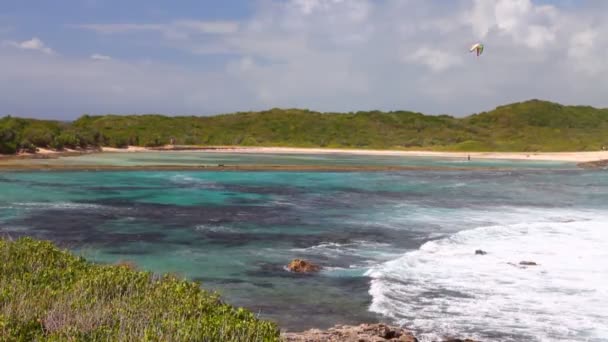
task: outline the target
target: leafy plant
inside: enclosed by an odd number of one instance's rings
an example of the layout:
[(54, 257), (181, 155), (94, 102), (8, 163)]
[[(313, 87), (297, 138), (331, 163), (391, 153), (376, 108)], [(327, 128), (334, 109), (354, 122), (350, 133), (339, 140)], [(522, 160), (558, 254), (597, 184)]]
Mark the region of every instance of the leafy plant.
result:
[(40, 147), (50, 144), (57, 146), (77, 145), (82, 148), (102, 145), (120, 147), (131, 145), (154, 147), (172, 143), (179, 145), (223, 145), (394, 149), (420, 149), (454, 151), (558, 151), (599, 150), (606, 144), (608, 127), (608, 110), (584, 106), (566, 106), (537, 99), (498, 107), (491, 111), (460, 118), (455, 118), (447, 115), (429, 116), (418, 113), (403, 111), (386, 112), (374, 111), (342, 113), (322, 113), (301, 109), (278, 109), (211, 116), (192, 116), (170, 117), (159, 115), (111, 115), (95, 116), (85, 115), (71, 123), (12, 118), (8, 117), (0, 119), (0, 153), (13, 153), (18, 143), (25, 139)]
[(215, 341), (279, 341), (279, 331), (276, 324), (258, 319), (246, 309), (232, 307), (222, 302), (216, 294), (203, 290), (198, 283), (185, 281), (170, 275), (158, 275), (133, 269), (131, 265), (97, 265), (59, 249), (49, 242), (23, 238), (16, 241), (0, 240), (0, 334), (2, 340), (17, 341)]

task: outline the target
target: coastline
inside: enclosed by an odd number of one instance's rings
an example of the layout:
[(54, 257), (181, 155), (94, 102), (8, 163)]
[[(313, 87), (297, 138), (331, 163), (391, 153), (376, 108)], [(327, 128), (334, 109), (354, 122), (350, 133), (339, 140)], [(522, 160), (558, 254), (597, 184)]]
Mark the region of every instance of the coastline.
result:
[(495, 171), (501, 169), (497, 167), (451, 167), (393, 166), (326, 166), (304, 165), (260, 165), (256, 164), (246, 165), (152, 165), (143, 166), (81, 165), (76, 164), (70, 165), (37, 163), (33, 164), (26, 161), (33, 159), (52, 159), (90, 154), (116, 153), (183, 152), (227, 153), (244, 154), (261, 154), (340, 155), (409, 157), (426, 157), (481, 160), (542, 161), (555, 162), (574, 163), (579, 167), (585, 169), (595, 169), (608, 167), (608, 151), (552, 152), (473, 152), (414, 151), (358, 149), (314, 148), (277, 147), (210, 146), (190, 146), (166, 145), (159, 147), (149, 147), (129, 146), (125, 148), (102, 147), (94, 149), (57, 151), (49, 149), (40, 149), (35, 153), (21, 153), (14, 155), (0, 155), (0, 170), (6, 171), (29, 170), (88, 171), (96, 171), (169, 170), (180, 171), (184, 170), (231, 171), (370, 171), (446, 170), (460, 170)]
[(608, 151), (553, 152), (450, 152), (422, 150), (416, 151), (357, 149), (313, 148), (279, 147), (254, 147), (232, 146), (168, 146), (156, 148), (150, 148), (131, 146), (124, 149), (105, 147), (100, 148), (102, 152), (159, 152), (163, 151), (182, 152), (191, 152), (202, 151), (207, 152), (230, 153), (275, 154), (345, 154), (379, 156), (430, 157), (460, 158), (465, 159), (469, 156), (476, 159), (495, 159), (518, 160), (551, 161), (576, 162), (580, 163), (585, 162), (596, 162), (602, 160), (608, 160)]
[(267, 154), (344, 154), (378, 156), (431, 157), (456, 158), (465, 159), (469, 156), (473, 159), (518, 160), (549, 161), (578, 162), (576, 163), (596, 162), (608, 160), (608, 151), (547, 152), (455, 152), (420, 150), (386, 150), (364, 149), (320, 148), (274, 147), (221, 146), (179, 146), (167, 145), (160, 147), (149, 147), (131, 146), (124, 148), (102, 147), (98, 149), (57, 151), (39, 148), (37, 153), (25, 153), (14, 155), (0, 155), (0, 158), (7, 159), (51, 158), (65, 156), (72, 156), (93, 153), (127, 153), (150, 152), (199, 152)]

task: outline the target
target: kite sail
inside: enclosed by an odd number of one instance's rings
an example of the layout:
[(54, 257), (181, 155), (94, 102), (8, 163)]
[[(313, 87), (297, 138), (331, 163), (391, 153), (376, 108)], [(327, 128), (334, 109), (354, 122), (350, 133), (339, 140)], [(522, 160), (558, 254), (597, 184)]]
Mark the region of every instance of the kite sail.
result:
[(482, 54), (484, 49), (484, 45), (481, 43), (476, 43), (470, 48), (470, 52), (472, 52), (476, 51), (476, 55), (479, 56)]

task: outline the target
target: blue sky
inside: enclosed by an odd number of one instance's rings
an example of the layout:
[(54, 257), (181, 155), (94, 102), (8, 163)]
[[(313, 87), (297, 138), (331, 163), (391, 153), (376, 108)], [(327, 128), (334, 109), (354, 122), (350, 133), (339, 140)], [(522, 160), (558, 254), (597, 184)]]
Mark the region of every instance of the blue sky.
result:
[[(579, 1), (569, 0), (453, 0), (236, 0), (225, 1), (95, 0), (22, 0), (0, 2), (0, 115), (9, 114), (30, 117), (73, 119), (84, 113), (100, 114), (161, 113), (172, 115), (202, 115), (277, 107), (297, 107), (323, 111), (382, 110), (406, 109), (435, 114), (464, 115), (493, 108), (504, 103), (539, 98), (570, 104), (587, 104), (602, 107), (608, 106), (608, 25), (604, 15), (608, 12), (608, 2), (596, 0)], [(477, 59), (468, 52), (469, 45), (478, 41), (486, 43), (485, 54)]]

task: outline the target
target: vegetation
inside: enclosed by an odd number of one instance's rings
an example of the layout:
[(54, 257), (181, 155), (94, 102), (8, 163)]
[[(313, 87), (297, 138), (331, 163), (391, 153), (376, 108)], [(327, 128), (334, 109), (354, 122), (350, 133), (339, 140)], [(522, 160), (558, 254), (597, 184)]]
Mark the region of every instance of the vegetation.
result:
[(207, 117), (170, 117), (158, 115), (124, 116), (113, 115), (97, 116), (86, 115), (71, 123), (21, 119), (7, 117), (0, 119), (0, 153), (13, 153), (20, 149), (30, 149), (34, 147), (71, 148), (103, 146), (123, 147), (130, 145), (153, 147), (168, 144), (173, 141), (176, 145), (225, 145), (397, 149), (423, 149), (457, 151), (563, 151), (597, 150), (608, 144), (608, 109), (579, 106), (567, 106), (539, 100), (532, 100), (499, 107), (491, 111), (460, 118), (444, 115), (434, 116), (405, 111), (385, 112), (373, 111), (349, 113), (321, 113), (297, 109), (275, 109), (259, 112), (245, 112)]
[(218, 341), (279, 341), (279, 331), (274, 323), (259, 320), (250, 312), (241, 308), (237, 309), (221, 302), (215, 294), (203, 291), (197, 283), (181, 280), (169, 275), (157, 276), (147, 272), (137, 271), (126, 265), (95, 265), (59, 249), (49, 242), (37, 241), (30, 238), (22, 238), (16, 241), (0, 240), (0, 334), (2, 341)]

